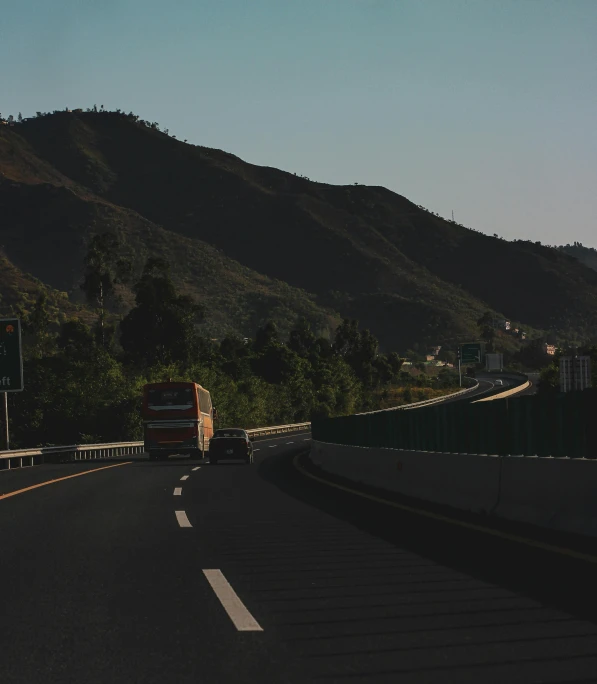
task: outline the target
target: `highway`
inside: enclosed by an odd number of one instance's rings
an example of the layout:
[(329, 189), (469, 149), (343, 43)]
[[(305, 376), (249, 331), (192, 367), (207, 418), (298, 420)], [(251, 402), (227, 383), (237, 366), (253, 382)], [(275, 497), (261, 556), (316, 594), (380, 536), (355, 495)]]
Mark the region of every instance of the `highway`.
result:
[(381, 682), (407, 684), (580, 683), (597, 681), (597, 609), (593, 586), (596, 565), (423, 517), (351, 494), (312, 479), (303, 452), (309, 447), (309, 434), (287, 434), (255, 442), (255, 466), (227, 462), (214, 466), (186, 459), (150, 463), (146, 457), (47, 466), (0, 472), (0, 580), (2, 588), (0, 683), (5, 684), (238, 683)]
[[(458, 401), (469, 401), (481, 398), (485, 394), (495, 388), (495, 383), (493, 379), (486, 379), (482, 377), (476, 379), (478, 383), (477, 387), (464, 395), (457, 395), (451, 398), (449, 396), (441, 402), (441, 404), (452, 403)], [(506, 379), (503, 383), (507, 383)]]

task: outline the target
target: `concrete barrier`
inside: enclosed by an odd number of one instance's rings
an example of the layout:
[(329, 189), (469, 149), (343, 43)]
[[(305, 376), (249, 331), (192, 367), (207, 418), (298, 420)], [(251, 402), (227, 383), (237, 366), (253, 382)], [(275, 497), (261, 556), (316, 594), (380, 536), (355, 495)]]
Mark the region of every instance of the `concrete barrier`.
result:
[(312, 442), (311, 460), (325, 471), (354, 481), (430, 502), (440, 503), (462, 510), (488, 514), (497, 505), (499, 494), (499, 457), (479, 455), (405, 451), (401, 450), (357, 447), (317, 442)]
[(457, 509), (494, 515), (502, 518), (560, 531), (597, 537), (597, 460), (558, 458), (550, 458), (441, 453), (347, 446), (313, 441), (311, 455), (313, 462), (327, 472), (350, 480), (425, 501), (447, 505)]
[(495, 514), (501, 517), (557, 530), (593, 536), (597, 536), (597, 461), (585, 459), (522, 457), (509, 456), (502, 458), (502, 474), (499, 503), (495, 510)]
[(530, 387), (530, 383), (531, 382), (527, 381), (522, 384), (504, 391), (498, 394), (493, 395), (473, 402), (471, 403), (477, 403), (496, 400), (503, 399), (516, 394), (520, 393), (524, 391)]

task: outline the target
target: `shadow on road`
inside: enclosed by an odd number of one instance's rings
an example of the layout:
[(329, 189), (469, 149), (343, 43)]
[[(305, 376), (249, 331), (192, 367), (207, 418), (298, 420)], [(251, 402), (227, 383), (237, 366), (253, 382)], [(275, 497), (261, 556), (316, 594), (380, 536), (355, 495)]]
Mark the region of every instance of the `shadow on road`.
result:
[[(298, 449), (293, 452), (269, 456), (258, 465), (258, 472), (261, 477), (289, 495), (332, 516), (341, 519), (370, 534), (383, 539), (397, 547), (406, 549), (432, 561), (517, 593), (533, 598), (544, 604), (597, 623), (597, 594), (594, 590), (596, 566), (590, 563), (432, 519), (369, 500), (325, 485), (304, 476), (293, 465), (293, 458), (300, 452), (306, 455), (304, 449)], [(589, 546), (595, 546), (590, 540), (585, 540)], [(301, 456), (301, 462), (305, 464), (305, 456)], [(483, 525), (481, 518), (474, 521)], [(423, 507), (421, 502), (413, 504)]]

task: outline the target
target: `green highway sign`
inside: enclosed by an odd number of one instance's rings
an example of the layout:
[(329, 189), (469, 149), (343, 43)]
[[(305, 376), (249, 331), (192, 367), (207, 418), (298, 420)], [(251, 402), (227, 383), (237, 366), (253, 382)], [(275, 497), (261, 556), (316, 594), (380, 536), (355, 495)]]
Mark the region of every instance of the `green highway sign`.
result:
[(463, 364), (472, 363), (482, 363), (484, 356), (484, 347), (483, 343), (468, 343), (460, 345), (459, 350), (460, 359)]
[(0, 319), (0, 392), (13, 392), (24, 390), (23, 373), (22, 348), (21, 343), (21, 328), (19, 319), (13, 318), (11, 319)]

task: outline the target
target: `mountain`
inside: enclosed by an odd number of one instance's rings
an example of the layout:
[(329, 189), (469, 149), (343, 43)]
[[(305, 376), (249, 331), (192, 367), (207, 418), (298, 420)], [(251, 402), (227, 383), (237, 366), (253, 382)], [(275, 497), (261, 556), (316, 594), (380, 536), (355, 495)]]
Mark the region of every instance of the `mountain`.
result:
[(592, 269), (597, 271), (597, 250), (593, 248), (587, 247), (578, 242), (574, 242), (572, 245), (570, 244), (558, 247), (559, 250), (576, 258), (582, 263)]
[(533, 243), (495, 239), (441, 218), (382, 187), (334, 186), (315, 182), (277, 169), (252, 165), (226, 152), (187, 144), (159, 131), (156, 125), (118, 112), (58, 112), (0, 128), (0, 176), (1, 244), (11, 262), (54, 288), (68, 292), (75, 303), (86, 244), (91, 234), (113, 229), (140, 265), (148, 254), (165, 254), (171, 261), (180, 286), (206, 304), (208, 329), (217, 336), (231, 330), (248, 335), (270, 315), (286, 329), (298, 314), (306, 315), (320, 331), (329, 332), (341, 316), (355, 317), (375, 333), (385, 349), (403, 349), (415, 343), (447, 343), (479, 336), (475, 321), (488, 309), (531, 328), (584, 339), (597, 335), (597, 273), (563, 252)]

